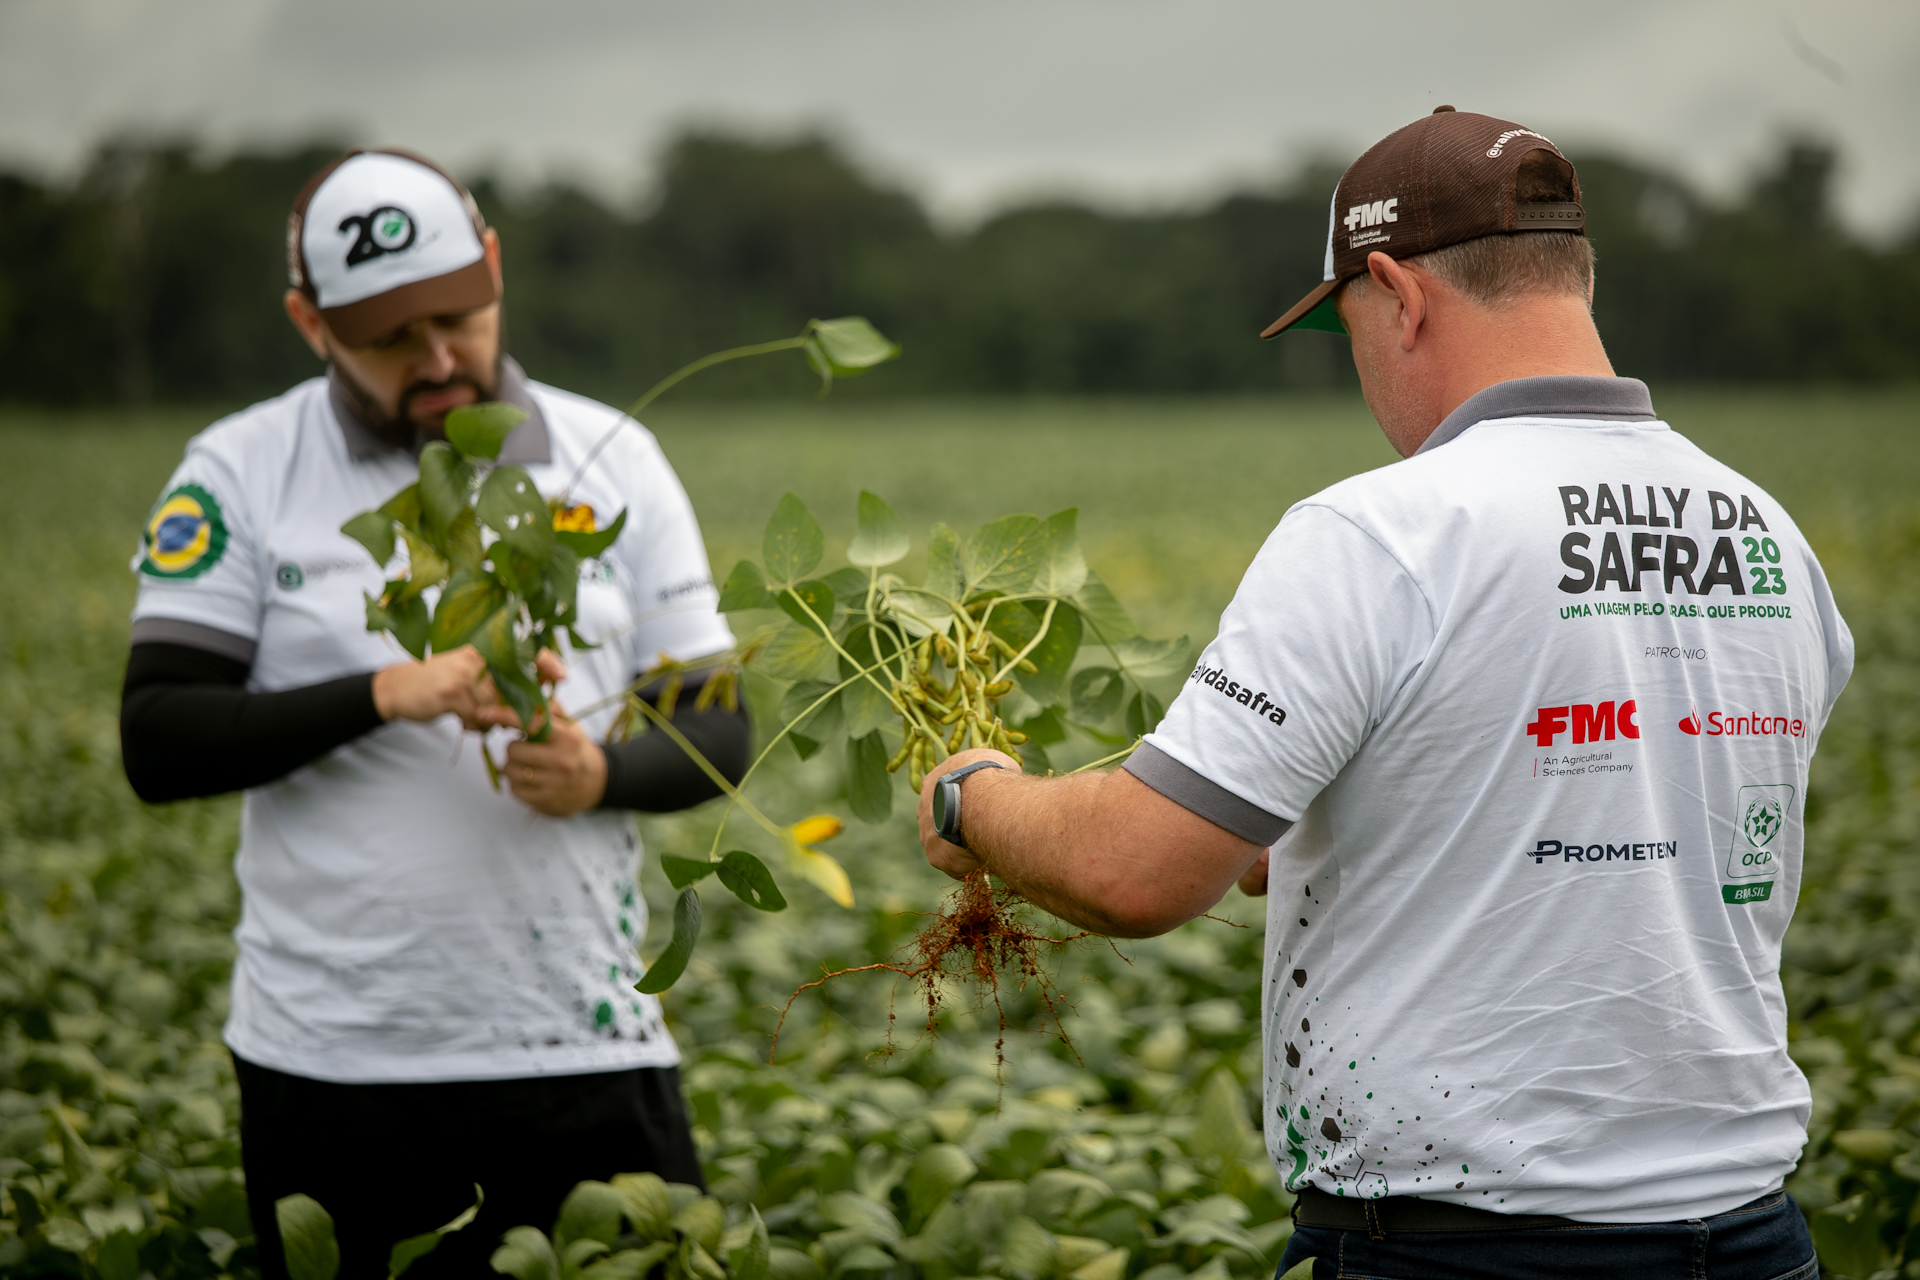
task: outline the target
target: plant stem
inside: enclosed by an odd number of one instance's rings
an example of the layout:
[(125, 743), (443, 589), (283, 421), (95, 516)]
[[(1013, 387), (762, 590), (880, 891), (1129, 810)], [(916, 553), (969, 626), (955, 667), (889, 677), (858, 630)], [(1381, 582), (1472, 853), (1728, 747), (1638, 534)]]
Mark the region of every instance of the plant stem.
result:
[(807, 339), (807, 333), (796, 337), (729, 349), (708, 355), (686, 365), (659, 381), (630, 406), (600, 438), (578, 466), (561, 493), (562, 501), (566, 500), (587, 469), (627, 421), (637, 422), (638, 416), (654, 399), (681, 381), (702, 370), (728, 361), (803, 347)]
[(1075, 769), (1062, 776), (1067, 776), (1099, 768), (1105, 765), (1122, 759), (1133, 753), (1143, 740), (1137, 737), (1124, 748), (1103, 758), (1090, 762)]

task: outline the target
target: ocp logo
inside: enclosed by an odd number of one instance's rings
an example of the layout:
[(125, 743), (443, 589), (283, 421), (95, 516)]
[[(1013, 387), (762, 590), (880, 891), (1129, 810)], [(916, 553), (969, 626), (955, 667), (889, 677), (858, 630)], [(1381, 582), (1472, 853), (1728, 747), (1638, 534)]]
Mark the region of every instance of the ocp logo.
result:
[(356, 238), (346, 256), (346, 266), (353, 267), (383, 255), (402, 251), (412, 246), (417, 236), (416, 224), (409, 213), (395, 206), (382, 206), (366, 214), (351, 215), (343, 219), (337, 228), (339, 232), (356, 231)]
[(1780, 851), (1776, 844), (1792, 811), (1795, 788), (1788, 784), (1745, 785), (1738, 789), (1734, 811), (1735, 828), (1727, 862), (1727, 875), (1734, 879), (1769, 878), (1777, 872)]

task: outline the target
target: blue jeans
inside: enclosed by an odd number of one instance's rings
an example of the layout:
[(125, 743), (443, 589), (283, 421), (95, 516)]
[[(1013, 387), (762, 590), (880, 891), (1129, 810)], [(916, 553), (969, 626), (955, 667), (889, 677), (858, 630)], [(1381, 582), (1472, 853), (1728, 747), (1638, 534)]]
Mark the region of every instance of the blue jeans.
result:
[(1534, 1230), (1391, 1233), (1373, 1240), (1366, 1231), (1298, 1226), (1279, 1264), (1278, 1275), (1308, 1258), (1315, 1258), (1313, 1280), (1817, 1280), (1819, 1269), (1806, 1223), (1792, 1197), (1777, 1192), (1711, 1218), (1647, 1224), (1580, 1224)]

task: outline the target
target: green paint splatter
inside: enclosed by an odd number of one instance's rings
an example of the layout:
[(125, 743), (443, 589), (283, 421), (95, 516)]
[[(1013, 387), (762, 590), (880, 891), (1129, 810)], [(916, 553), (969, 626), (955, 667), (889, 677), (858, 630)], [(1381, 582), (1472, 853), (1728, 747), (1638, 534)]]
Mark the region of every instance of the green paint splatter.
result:
[(608, 981), (617, 981), (619, 974), (617, 965), (609, 965)]
[(603, 999), (595, 1006), (594, 1017), (596, 1029), (608, 1026), (613, 1021), (614, 1013), (613, 1007), (609, 1001)]
[(1350, 1061), (1349, 1066), (1350, 1070), (1357, 1068), (1357, 1061)]
[(632, 925), (628, 917), (623, 914), (618, 918), (618, 926), (623, 935), (631, 937), (632, 932)]
[(1467, 1165), (1463, 1164), (1462, 1167), (1462, 1172), (1465, 1173), (1471, 1172), (1470, 1171)]

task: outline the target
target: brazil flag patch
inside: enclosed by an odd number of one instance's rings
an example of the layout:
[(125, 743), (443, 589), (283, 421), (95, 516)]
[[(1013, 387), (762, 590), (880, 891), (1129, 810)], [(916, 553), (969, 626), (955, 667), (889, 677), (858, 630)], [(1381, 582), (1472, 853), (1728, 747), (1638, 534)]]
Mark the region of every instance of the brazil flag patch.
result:
[(156, 506), (144, 533), (144, 555), (139, 571), (159, 578), (181, 579), (197, 577), (218, 563), (227, 547), (228, 533), (219, 503), (209, 491), (191, 482), (172, 489)]

